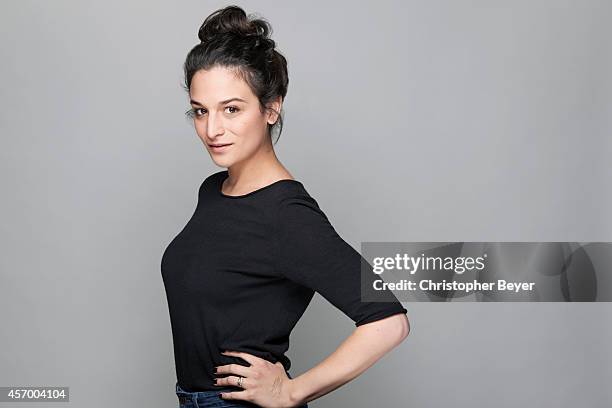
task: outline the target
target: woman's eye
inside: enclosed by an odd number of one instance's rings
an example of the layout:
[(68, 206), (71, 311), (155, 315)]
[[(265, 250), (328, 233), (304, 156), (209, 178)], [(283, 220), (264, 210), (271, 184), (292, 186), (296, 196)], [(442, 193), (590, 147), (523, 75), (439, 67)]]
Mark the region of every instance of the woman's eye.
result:
[(203, 115), (204, 113), (200, 112), (204, 109), (198, 108), (192, 108), (187, 111), (186, 110), (186, 115), (190, 117), (190, 118), (199, 117)]
[[(206, 110), (202, 108), (193, 108), (187, 111), (187, 115), (193, 118), (194, 117), (200, 117), (206, 114)], [(227, 113), (236, 113), (240, 110), (237, 107), (233, 106), (228, 106), (224, 109), (228, 109), (231, 110)]]

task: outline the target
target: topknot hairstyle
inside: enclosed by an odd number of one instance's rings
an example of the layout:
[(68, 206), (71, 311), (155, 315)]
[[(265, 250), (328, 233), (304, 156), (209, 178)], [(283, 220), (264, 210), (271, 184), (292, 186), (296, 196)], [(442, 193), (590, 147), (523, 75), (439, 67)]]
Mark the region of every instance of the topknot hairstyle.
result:
[[(270, 108), (266, 105), (279, 97), (285, 98), (288, 88), (288, 77), (287, 62), (284, 56), (275, 49), (275, 41), (268, 37), (273, 32), (270, 24), (262, 18), (254, 15), (247, 15), (243, 9), (235, 5), (231, 5), (215, 11), (206, 18), (197, 33), (201, 43), (193, 47), (188, 54), (184, 63), (185, 85), (185, 90), (189, 92), (194, 74), (200, 70), (208, 70), (216, 66), (232, 69), (238, 77), (244, 80), (259, 100), (261, 113)], [(268, 124), (269, 137), (278, 123), (278, 140), (282, 131), (283, 121), (282, 112), (276, 112), (279, 116), (275, 124)]]

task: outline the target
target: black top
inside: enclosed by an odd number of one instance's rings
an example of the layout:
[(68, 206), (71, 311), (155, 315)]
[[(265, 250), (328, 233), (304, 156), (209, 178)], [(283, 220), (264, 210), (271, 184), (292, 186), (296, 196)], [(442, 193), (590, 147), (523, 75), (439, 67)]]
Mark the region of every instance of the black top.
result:
[[(298, 180), (283, 179), (244, 195), (230, 196), (222, 193), (221, 186), (228, 174), (226, 170), (211, 175), (201, 184), (195, 212), (186, 225), (167, 247), (161, 259), (161, 272), (168, 302), (172, 331), (177, 379), (180, 386), (187, 391), (215, 390), (213, 366), (235, 363), (248, 366), (241, 358), (219, 354), (224, 350), (244, 351), (274, 363), (280, 361), (288, 372), (291, 361), (283, 354), (288, 350), (290, 333), (307, 307), (316, 291), (355, 322), (357, 326), (407, 311), (389, 290), (382, 298), (389, 302), (360, 302), (362, 256), (339, 236), (315, 201)], [(371, 280), (380, 278), (372, 272)]]

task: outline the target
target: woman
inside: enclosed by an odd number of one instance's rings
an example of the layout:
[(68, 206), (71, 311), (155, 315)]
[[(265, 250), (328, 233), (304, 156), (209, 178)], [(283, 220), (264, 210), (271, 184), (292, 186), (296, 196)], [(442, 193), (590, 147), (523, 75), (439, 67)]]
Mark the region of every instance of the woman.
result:
[[(263, 19), (249, 19), (241, 7), (231, 6), (216, 11), (205, 20), (199, 31), (201, 43), (190, 51), (184, 65), (186, 86), (192, 107), (188, 112), (201, 139), (215, 164), (228, 169), (209, 175), (200, 186), (196, 210), (189, 222), (167, 247), (162, 258), (161, 267), (170, 312), (177, 377), (176, 390), (181, 406), (218, 407), (306, 407), (308, 402), (328, 393), (355, 378), (403, 340), (410, 331), (406, 311), (391, 292), (385, 292), (385, 302), (361, 302), (361, 255), (338, 235), (316, 202), (275, 156), (270, 134), (283, 121), (280, 114), (288, 83), (287, 63), (268, 36), (272, 29)], [(356, 323), (356, 329), (332, 355), (295, 379), (289, 375), (290, 361), (286, 356), (290, 333), (317, 291)]]

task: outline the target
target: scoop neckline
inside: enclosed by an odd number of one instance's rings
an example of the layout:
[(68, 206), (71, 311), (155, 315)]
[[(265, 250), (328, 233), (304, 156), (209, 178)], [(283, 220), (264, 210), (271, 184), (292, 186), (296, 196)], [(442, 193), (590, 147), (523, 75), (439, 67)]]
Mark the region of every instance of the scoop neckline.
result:
[(298, 180), (292, 179), (280, 179), (269, 184), (265, 186), (259, 188), (247, 193), (240, 195), (228, 195), (222, 192), (223, 183), (229, 176), (228, 170), (221, 172), (220, 181), (217, 186), (217, 192), (221, 197), (231, 199), (239, 199), (251, 196), (255, 194), (268, 189), (274, 186), (285, 182), (301, 184)]

